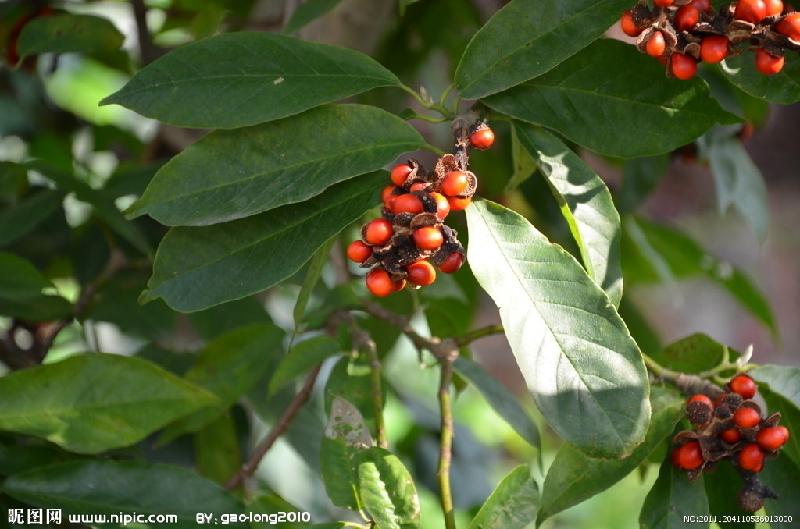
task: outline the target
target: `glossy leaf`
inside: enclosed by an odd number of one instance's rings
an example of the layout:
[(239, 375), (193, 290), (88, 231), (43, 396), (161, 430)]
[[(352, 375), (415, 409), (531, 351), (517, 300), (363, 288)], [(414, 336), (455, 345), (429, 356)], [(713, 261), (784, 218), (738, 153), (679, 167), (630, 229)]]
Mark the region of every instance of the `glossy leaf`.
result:
[(71, 513), (93, 513), (114, 514), (135, 512), (141, 514), (174, 514), (179, 517), (179, 527), (196, 527), (196, 514), (201, 512), (221, 514), (242, 512), (243, 506), (218, 485), (185, 468), (134, 461), (88, 460), (63, 463), (15, 475), (4, 481), (3, 491), (13, 497), (36, 506), (50, 508), (59, 508)]
[(208, 344), (199, 354), (197, 362), (186, 372), (184, 379), (207, 390), (219, 398), (217, 407), (200, 410), (178, 421), (165, 430), (162, 441), (171, 440), (181, 434), (196, 431), (218, 418), (222, 411), (233, 405), (240, 396), (250, 390), (268, 371), (274, 364), (280, 350), (283, 332), (273, 324), (253, 324), (236, 329), (220, 336)]
[(800, 408), (800, 367), (793, 366), (763, 365), (747, 373), (760, 383), (766, 384), (772, 392), (792, 403), (795, 407)]
[(537, 484), (527, 465), (520, 465), (503, 478), (501, 482), (486, 501), (470, 524), (469, 529), (526, 529), (535, 519), (539, 504), (539, 493)]
[(536, 425), (514, 395), (504, 386), (490, 375), (478, 364), (464, 357), (460, 357), (454, 362), (454, 367), (457, 372), (475, 386), (493, 408), (517, 433), (537, 450), (541, 449), (540, 435)]
[(197, 432), (194, 436), (193, 441), (196, 466), (199, 474), (223, 485), (238, 471), (242, 463), (240, 447), (236, 432), (236, 425), (230, 414), (226, 413), (211, 422)]
[(326, 336), (319, 336), (303, 341), (296, 345), (281, 359), (270, 380), (269, 387), (270, 394), (274, 394), (295, 378), (303, 374), (327, 359), (341, 353), (341, 348), (338, 342)]
[(0, 211), (0, 224), (3, 228), (0, 232), (0, 247), (6, 246), (23, 237), (32, 231), (60, 207), (63, 199), (62, 193), (52, 190), (43, 190), (22, 199), (12, 206)]
[(475, 35), (467, 47), (458, 67), (455, 78), (463, 97), (473, 99), (496, 93), (543, 74), (585, 47), (598, 38), (618, 19), (621, 12), (631, 6), (623, 0), (513, 0), (490, 19)]
[(344, 357), (339, 359), (332, 369), (325, 386), (324, 397), (326, 410), (331, 413), (333, 404), (337, 398), (345, 400), (357, 409), (367, 425), (371, 435), (377, 433), (372, 392), (371, 367), (365, 361)]
[(327, 243), (321, 246), (310, 260), (303, 283), (297, 297), (293, 311), (294, 326), (296, 331), (304, 327), (303, 322), (308, 304), (315, 288), (319, 281), (325, 265), (328, 261), (330, 257), (330, 253), (335, 239), (330, 239)]
[(467, 212), (470, 237), (468, 255), (471, 268), (479, 282), (498, 306), (508, 339), (522, 373), (539, 408), (552, 428), (565, 439), (589, 455), (618, 458), (629, 454), (644, 439), (650, 415), (647, 374), (638, 348), (603, 291), (591, 280), (574, 258), (560, 247), (551, 243), (522, 217), (511, 210), (487, 201), (473, 202)]
[(174, 309), (184, 312), (193, 312), (252, 294), (273, 286), (297, 272), (321, 245), (358, 218), (377, 202), (377, 190), (387, 177), (384, 171), (355, 178), (337, 185), (311, 200), (301, 204), (285, 206), (253, 217), (219, 225), (204, 227), (184, 227), (172, 229), (163, 239), (156, 255), (153, 274), (143, 297), (145, 301), (161, 297)]
[(800, 517), (800, 504), (797, 500), (797, 495), (800, 490), (800, 466), (788, 458), (774, 461), (767, 461), (762, 472), (759, 476), (763, 483), (778, 493), (779, 499), (767, 499), (764, 506), (768, 514), (778, 516), (776, 520), (770, 521), (770, 529), (792, 529)]
[(11, 253), (5, 252), (0, 252), (0, 299), (15, 300), (24, 300), (38, 297), (42, 295), (48, 290), (55, 289), (54, 285), (48, 280), (28, 261)]
[(97, 16), (77, 14), (57, 14), (51, 16), (35, 18), (23, 27), (18, 40), (18, 52), (21, 57), (49, 52), (61, 53), (70, 52), (79, 52), (87, 54), (100, 53), (105, 53), (118, 49), (124, 41), (124, 36), (109, 19)]
[(693, 481), (689, 480), (686, 472), (674, 467), (668, 457), (661, 465), (658, 478), (646, 498), (640, 516), (640, 528), (645, 529), (683, 529), (687, 526), (683, 516), (708, 516), (709, 508), (702, 476)]
[[(715, 368), (723, 361), (725, 346), (704, 333), (695, 333), (670, 344), (652, 354), (653, 359), (662, 365), (676, 371), (687, 373), (697, 373)], [(738, 357), (740, 353), (728, 347), (729, 358), (734, 359)]]
[(656, 447), (672, 434), (674, 428), (683, 415), (684, 400), (676, 393), (663, 387), (655, 386), (651, 388), (650, 400), (653, 412), (652, 419), (644, 442), (635, 449), (628, 457), (619, 460), (591, 458), (569, 444), (565, 444), (560, 448), (544, 482), (538, 519), (539, 523), (556, 514), (578, 504), (610, 487), (633, 471), (646, 460)]
[(353, 105), (332, 105), (316, 109), (291, 118), (238, 130), (213, 132), (179, 154), (159, 170), (140, 199), (126, 212), (135, 216), (147, 214), (166, 225), (206, 225), (232, 221), (312, 198), (336, 183), (379, 169), (404, 152), (416, 150), (425, 142), (412, 127), (398, 118), (376, 107)]
[(420, 519), (420, 504), (412, 477), (399, 458), (388, 451), (378, 447), (374, 447), (360, 453), (357, 472), (359, 492), (364, 508), (375, 524), (376, 529), (407, 529), (419, 527)]
[(755, 97), (775, 103), (786, 105), (800, 101), (800, 63), (792, 60), (786, 60), (784, 69), (774, 76), (765, 76), (756, 70), (753, 54), (740, 54), (742, 55), (727, 58), (723, 66), (723, 70), (731, 82), (745, 92)]
[(54, 363), (28, 369), (0, 378), (0, 429), (19, 432), (44, 438), (68, 450), (79, 453), (96, 453), (133, 444), (170, 422), (203, 407), (213, 405), (217, 402), (211, 394), (176, 377), (153, 364), (139, 359), (107, 354), (82, 354)]
[(620, 218), (608, 189), (602, 179), (571, 150), (555, 136), (543, 129), (520, 123), (514, 125), (521, 142), (535, 158), (539, 168), (546, 178), (580, 251), (582, 261), (589, 275), (606, 293), (613, 304), (617, 307), (622, 297), (623, 285), (620, 244), (621, 238)]
[(352, 50), (298, 40), (288, 36), (264, 32), (236, 32), (222, 34), (178, 48), (143, 68), (122, 89), (103, 100), (101, 104), (120, 104), (145, 116), (177, 126), (203, 128), (236, 128), (278, 119), (379, 87), (399, 85), (399, 81), (394, 75), (368, 56)]
[(335, 8), (342, 0), (306, 0), (298, 5), (283, 29), (284, 33), (291, 34), (296, 32), (303, 27), (312, 22), (316, 19), (323, 16)]
[(340, 507), (358, 510), (360, 503), (358, 487), (357, 459), (360, 451), (372, 446), (373, 441), (363, 417), (357, 407), (347, 400), (337, 396), (331, 402), (328, 413), (328, 420), (320, 450), (320, 466), (322, 478), (328, 496), (333, 504)]
[(610, 156), (629, 158), (666, 153), (690, 142), (701, 135), (717, 122), (731, 119), (709, 95), (707, 86), (702, 80), (684, 81), (665, 78), (663, 67), (651, 58), (637, 52), (634, 47), (617, 41), (600, 40), (546, 74), (509, 90), (486, 99), (485, 103), (493, 109), (523, 121), (544, 126), (560, 133), (570, 140), (593, 151)]

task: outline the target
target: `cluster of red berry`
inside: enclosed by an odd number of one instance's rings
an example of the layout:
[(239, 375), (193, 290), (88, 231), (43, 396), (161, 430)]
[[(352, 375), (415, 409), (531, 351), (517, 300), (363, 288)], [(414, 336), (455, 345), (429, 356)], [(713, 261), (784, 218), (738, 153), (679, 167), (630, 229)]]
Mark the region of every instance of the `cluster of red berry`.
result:
[(624, 12), (619, 23), (623, 32), (632, 37), (638, 37), (637, 46), (640, 51), (658, 59), (667, 66), (668, 75), (684, 80), (691, 79), (696, 74), (698, 61), (709, 63), (719, 63), (727, 57), (741, 52), (748, 48), (755, 48), (755, 62), (758, 72), (770, 76), (783, 70), (786, 50), (800, 50), (800, 12), (786, 12), (782, 0), (740, 0), (731, 3), (714, 13), (711, 0), (652, 0), (656, 8), (650, 9), (645, 1), (641, 1), (632, 10)]
[(387, 186), (382, 193), (383, 206), (382, 217), (369, 221), (362, 229), (362, 239), (352, 242), (347, 249), (348, 258), (370, 270), (366, 276), (367, 289), (375, 296), (384, 297), (405, 287), (408, 281), (418, 287), (431, 285), (436, 279), (436, 267), (443, 273), (453, 273), (460, 269), (465, 259), (464, 249), (457, 238), (457, 232), (443, 223), (449, 212), (463, 210), (469, 205), (477, 187), (477, 177), (467, 169), (467, 149), (471, 146), (482, 150), (492, 147), (495, 137), (493, 132), (482, 120), (462, 134), (457, 134), (455, 153), (440, 157), (433, 171), (427, 173), (418, 161), (412, 160), (395, 166), (390, 173), (392, 185)]
[(751, 399), (756, 395), (757, 386), (753, 379), (743, 373), (732, 378), (727, 385), (727, 391), (720, 391), (718, 395), (696, 394), (689, 398), (686, 405), (686, 415), (696, 429), (679, 432), (674, 439), (677, 446), (672, 453), (672, 461), (675, 466), (688, 471), (692, 479), (722, 460), (731, 459), (745, 478), (745, 485), (739, 497), (741, 507), (754, 512), (760, 508), (765, 497), (775, 497), (774, 493), (759, 483), (755, 476), (763, 469), (765, 458), (776, 454), (789, 438), (789, 430), (784, 426), (779, 425), (780, 414), (776, 413), (762, 419), (760, 407)]

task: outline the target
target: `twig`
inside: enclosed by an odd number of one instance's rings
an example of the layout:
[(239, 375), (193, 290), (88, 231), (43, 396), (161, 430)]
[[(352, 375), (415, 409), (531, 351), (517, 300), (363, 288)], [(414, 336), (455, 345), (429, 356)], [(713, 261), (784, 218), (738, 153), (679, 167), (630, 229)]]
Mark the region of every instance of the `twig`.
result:
[(454, 357), (440, 360), (441, 369), (440, 374), (440, 383), (438, 395), (441, 417), (440, 448), (437, 474), (439, 482), (441, 507), (444, 515), (446, 529), (456, 529), (453, 502), (450, 481), (450, 469), (452, 457), (453, 430), (454, 430), (451, 400), (450, 387), (452, 379)]
[(674, 385), (686, 395), (704, 394), (714, 399), (722, 393), (722, 389), (718, 386), (698, 375), (687, 374), (671, 370), (662, 366), (646, 354), (642, 354), (647, 369), (657, 378), (669, 382)]
[(161, 53), (161, 49), (155, 45), (147, 25), (147, 8), (143, 0), (130, 0), (136, 25), (137, 36), (140, 53), (140, 59), (143, 66), (148, 64), (158, 58)]
[(472, 342), (484, 337), (505, 333), (502, 325), (497, 324), (495, 325), (491, 325), (470, 331), (459, 337), (454, 338), (455, 342), (460, 346), (468, 345)]
[(226, 490), (233, 490), (254, 474), (262, 459), (278, 439), (288, 428), (296, 415), (309, 398), (322, 366), (318, 365), (307, 377), (302, 388), (295, 396), (272, 429), (267, 435), (255, 448), (249, 459), (225, 485)]

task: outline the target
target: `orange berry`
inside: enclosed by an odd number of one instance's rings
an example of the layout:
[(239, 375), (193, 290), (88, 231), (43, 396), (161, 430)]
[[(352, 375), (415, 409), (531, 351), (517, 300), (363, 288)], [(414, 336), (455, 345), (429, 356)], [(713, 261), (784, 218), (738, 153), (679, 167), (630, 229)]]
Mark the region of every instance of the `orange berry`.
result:
[(742, 469), (757, 473), (763, 469), (764, 457), (763, 453), (756, 443), (746, 444), (739, 453), (738, 458), (739, 465)]
[(765, 0), (739, 0), (735, 8), (734, 17), (739, 20), (747, 21), (755, 24), (758, 23), (767, 16), (767, 6)]
[(736, 410), (733, 417), (734, 419), (734, 423), (739, 427), (745, 429), (753, 428), (759, 424), (761, 420), (760, 415), (756, 409), (748, 406), (742, 406)]
[(685, 470), (693, 470), (699, 468), (704, 462), (700, 445), (697, 441), (689, 441), (674, 450), (678, 453), (673, 456), (673, 461), (677, 461), (677, 466)]
[(437, 211), (436, 212), (437, 219), (440, 221), (444, 221), (450, 211), (450, 205), (447, 198), (443, 195), (437, 192), (433, 192), (429, 194), (434, 200), (436, 204)]
[(452, 197), (461, 195), (468, 191), (470, 182), (469, 181), (469, 177), (466, 172), (460, 171), (450, 171), (445, 177), (442, 182), (441, 186), (443, 194), (449, 197)]
[(382, 192), (382, 199), (383, 205), (385, 209), (391, 212), (393, 209), (393, 202), (397, 195), (394, 194), (394, 190), (398, 187), (391, 185), (386, 186)]
[(687, 403), (699, 402), (705, 404), (710, 407), (713, 407), (713, 404), (711, 400), (708, 396), (701, 394), (695, 394), (688, 399)]
[(670, 70), (673, 76), (681, 80), (689, 80), (695, 76), (697, 69), (697, 62), (690, 56), (678, 53), (673, 53), (670, 60)]
[(362, 238), (367, 243), (374, 246), (383, 246), (390, 240), (394, 233), (393, 226), (387, 219), (379, 218), (380, 219), (375, 219), (366, 224), (362, 230)]
[(667, 7), (671, 6), (674, 2), (674, 0), (654, 0), (654, 4), (658, 7)]
[(378, 297), (385, 297), (395, 291), (395, 287), (394, 283), (386, 270), (380, 269), (372, 269), (366, 276), (366, 285), (369, 291), (374, 295)]
[(371, 247), (364, 243), (363, 241), (358, 240), (352, 242), (347, 249), (347, 255), (350, 260), (357, 263), (362, 263), (368, 259), (372, 254), (373, 251)]
[(762, 75), (771, 76), (777, 74), (783, 69), (785, 58), (781, 56), (776, 56), (771, 54), (764, 49), (761, 48), (756, 51), (756, 67)]
[(425, 189), (426, 189), (427, 185), (426, 183), (422, 182), (416, 182), (410, 186), (410, 192), (421, 191)]
[(406, 280), (402, 279), (398, 280), (393, 283), (394, 292), (401, 291), (405, 288), (406, 284)]
[(440, 229), (433, 226), (427, 226), (415, 230), (413, 233), (414, 242), (418, 249), (426, 251), (434, 251), (441, 247), (444, 241), (444, 238)]
[(434, 268), (427, 260), (422, 260), (411, 264), (407, 268), (408, 280), (412, 283), (419, 286), (427, 286), (432, 284), (436, 278), (436, 273)]
[(396, 165), (391, 171), (390, 177), (393, 183), (398, 186), (402, 186), (406, 181), (408, 177), (412, 170), (412, 168), (408, 163)]
[(675, 25), (679, 31), (684, 31), (692, 29), (699, 22), (701, 13), (697, 7), (691, 4), (686, 4), (688, 5), (681, 6), (676, 13), (675, 18)]
[(653, 57), (659, 57), (663, 55), (666, 48), (666, 43), (662, 33), (659, 31), (655, 31), (650, 37), (647, 42), (645, 46), (647, 54)]
[(789, 437), (789, 430), (784, 426), (774, 426), (761, 429), (756, 436), (756, 440), (759, 446), (765, 450), (770, 451), (775, 451), (785, 444)]
[(621, 17), (620, 22), (620, 26), (623, 32), (627, 35), (631, 37), (636, 37), (640, 34), (642, 30), (637, 27), (634, 21), (631, 11), (625, 11)]
[(779, 15), (783, 12), (784, 8), (784, 3), (780, 0), (765, 0), (766, 6), (766, 16), (775, 16)]
[(447, 273), (454, 273), (460, 269), (463, 264), (464, 260), (463, 255), (458, 252), (453, 252), (440, 264), (439, 268), (442, 272)]
[(424, 208), (423, 204), (420, 198), (414, 194), (406, 193), (396, 197), (393, 204), (394, 213), (398, 214), (403, 213), (408, 213), (417, 214), (422, 212)]
[(786, 15), (775, 27), (776, 31), (795, 41), (800, 42), (800, 12), (793, 12)]
[(461, 211), (467, 208), (471, 202), (471, 198), (448, 197), (448, 200), (450, 211)]
[(757, 386), (754, 380), (749, 376), (745, 374), (740, 374), (735, 376), (729, 381), (728, 386), (732, 392), (739, 394), (743, 399), (752, 399), (755, 395), (757, 391)]
[(700, 54), (702, 60), (707, 63), (718, 63), (725, 59), (729, 52), (729, 42), (727, 37), (719, 35), (711, 35), (702, 39)]
[(741, 435), (739, 431), (735, 428), (731, 428), (725, 430), (720, 433), (720, 437), (728, 444), (733, 444), (737, 443), (741, 439)]
[(495, 140), (495, 135), (491, 128), (490, 128), (484, 124), (471, 134), (469, 139), (472, 146), (478, 149), (483, 150), (489, 149), (493, 144)]

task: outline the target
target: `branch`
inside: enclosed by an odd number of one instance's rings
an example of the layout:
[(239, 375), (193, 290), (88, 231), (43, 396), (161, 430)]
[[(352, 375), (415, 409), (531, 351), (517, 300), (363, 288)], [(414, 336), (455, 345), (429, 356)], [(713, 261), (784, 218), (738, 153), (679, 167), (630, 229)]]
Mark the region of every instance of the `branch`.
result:
[(504, 333), (504, 329), (502, 325), (496, 324), (498, 325), (491, 325), (470, 331), (459, 337), (454, 338), (455, 342), (460, 346), (465, 346), (481, 338)]
[(282, 434), (287, 430), (295, 416), (310, 397), (321, 368), (321, 363), (308, 375), (301, 390), (294, 397), (270, 432), (256, 447), (248, 460), (232, 478), (225, 485), (226, 490), (233, 490), (254, 474), (262, 459)]
[(712, 400), (719, 396), (723, 391), (720, 387), (697, 375), (687, 374), (671, 370), (662, 366), (646, 354), (642, 353), (645, 364), (648, 370), (657, 378), (671, 383), (677, 387), (683, 393), (687, 395), (702, 394), (709, 396)]
[(143, 66), (148, 64), (158, 58), (161, 54), (161, 49), (155, 45), (147, 25), (147, 8), (143, 0), (130, 0), (136, 25), (137, 36), (140, 53), (140, 59)]
[(440, 448), (437, 474), (439, 482), (441, 507), (444, 515), (446, 529), (456, 529), (453, 502), (450, 481), (450, 469), (452, 457), (452, 447), (454, 428), (451, 402), (450, 387), (453, 371), (454, 357), (440, 360), (441, 368), (438, 395), (441, 417)]

